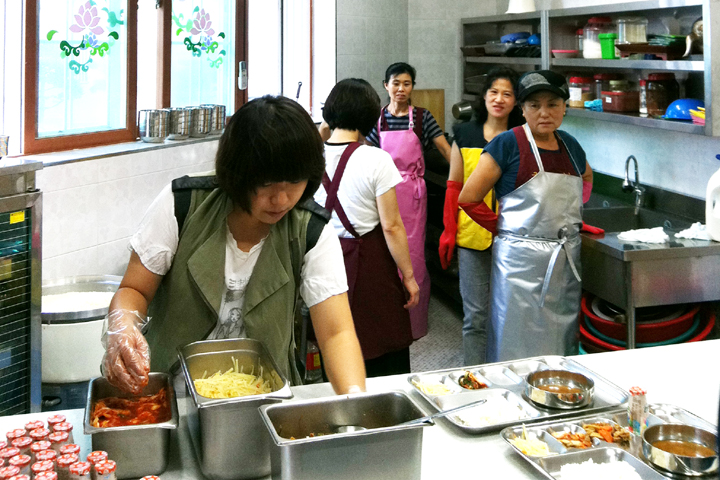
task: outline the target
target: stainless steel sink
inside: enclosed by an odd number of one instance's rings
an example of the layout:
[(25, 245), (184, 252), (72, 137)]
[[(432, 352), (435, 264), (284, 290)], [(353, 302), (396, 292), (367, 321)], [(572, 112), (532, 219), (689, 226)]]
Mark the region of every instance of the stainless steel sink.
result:
[[(717, 280), (717, 273), (720, 269), (720, 242), (676, 238), (674, 234), (690, 226), (692, 222), (684, 218), (641, 207), (627, 206), (598, 207), (583, 210), (583, 219), (587, 224), (605, 229), (605, 235), (582, 234), (582, 283), (584, 289), (625, 310), (628, 330), (627, 343), (630, 349), (635, 347), (635, 309), (642, 307), (711, 301), (720, 300), (720, 284)], [(632, 229), (662, 227), (670, 237), (668, 242), (661, 244), (622, 241), (618, 239), (618, 233)]]
[(620, 207), (608, 207), (585, 209), (583, 212), (583, 220), (589, 225), (602, 228), (607, 232), (622, 232), (627, 230), (648, 228), (663, 227), (667, 230), (677, 232), (687, 228), (691, 225), (691, 221), (659, 211), (656, 211), (645, 208), (638, 208), (631, 206), (624, 206)]

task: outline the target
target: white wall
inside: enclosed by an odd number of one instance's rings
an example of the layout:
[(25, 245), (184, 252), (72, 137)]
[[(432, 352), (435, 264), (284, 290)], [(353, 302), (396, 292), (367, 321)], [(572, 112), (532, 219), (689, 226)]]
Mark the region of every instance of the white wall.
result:
[(138, 227), (144, 213), (159, 191), (173, 179), (192, 172), (208, 171), (213, 169), (217, 140), (181, 146), (46, 167), (37, 173), (37, 185), (43, 192), (42, 255), (43, 281), (67, 276), (108, 274), (123, 275), (129, 258), (129, 239)]

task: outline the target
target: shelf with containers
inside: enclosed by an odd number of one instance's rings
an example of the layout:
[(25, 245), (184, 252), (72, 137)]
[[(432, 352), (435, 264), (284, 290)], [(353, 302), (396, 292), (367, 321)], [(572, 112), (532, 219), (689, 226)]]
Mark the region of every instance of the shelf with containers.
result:
[[(567, 76), (591, 77), (599, 73), (617, 73), (630, 82), (631, 88), (638, 90), (639, 79), (647, 79), (650, 73), (672, 73), (679, 85), (681, 98), (696, 98), (704, 101), (706, 109), (706, 126), (642, 116), (638, 113), (598, 112), (582, 108), (568, 108), (568, 115), (603, 121), (622, 123), (695, 134), (713, 135), (712, 114), (712, 94), (714, 90), (710, 49), (713, 43), (709, 37), (711, 25), (707, 22), (720, 17), (717, 7), (710, 10), (710, 0), (651, 0), (619, 4), (538, 11), (531, 14), (498, 16), (463, 20), (463, 45), (479, 44), (488, 39), (498, 39), (501, 34), (523, 30), (541, 34), (541, 58), (487, 57), (464, 57), (464, 76), (466, 80), (486, 71), (494, 65), (507, 65), (521, 72), (539, 68), (555, 70)], [(665, 60), (582, 58), (582, 51), (579, 58), (554, 58), (551, 50), (574, 50), (578, 48), (578, 30), (583, 29), (590, 19), (598, 16), (608, 17), (614, 26), (620, 18), (641, 18), (647, 35), (686, 35), (690, 33), (693, 23), (700, 18), (704, 19), (705, 28), (704, 53), (694, 52), (689, 57)], [(477, 97), (477, 92), (465, 88), (462, 99), (471, 102)]]
[[(484, 75), (492, 68), (501, 65), (509, 66), (521, 73), (542, 68), (543, 58), (525, 56), (521, 57), (498, 55), (479, 55), (478, 52), (486, 52), (482, 47), (486, 45), (497, 48), (499, 40), (505, 35), (520, 32), (526, 32), (539, 35), (541, 30), (542, 16), (544, 12), (532, 12), (523, 14), (503, 15), (462, 19), (463, 81), (463, 94), (462, 99), (466, 101), (474, 101), (480, 91)], [(541, 54), (540, 48), (536, 48), (538, 54)]]
[[(548, 60), (549, 68), (569, 76), (592, 77), (601, 73), (614, 73), (629, 81), (631, 93), (639, 90), (640, 79), (647, 80), (651, 74), (661, 73), (674, 78), (678, 85), (680, 98), (695, 98), (704, 101), (709, 115), (712, 96), (709, 86), (710, 76), (706, 74), (711, 68), (709, 51), (702, 53), (695, 51), (688, 57), (680, 58), (683, 53), (669, 56), (668, 60), (633, 58), (584, 58), (582, 50), (577, 58), (554, 58), (551, 50), (576, 48), (578, 30), (582, 28), (592, 30), (583, 38), (586, 44), (590, 37), (595, 55), (600, 54), (602, 40), (596, 41), (599, 33), (619, 33), (617, 27), (620, 23), (637, 25), (641, 35), (688, 35), (696, 21), (702, 18), (709, 18), (709, 2), (701, 0), (653, 0), (601, 6), (549, 10), (547, 16), (547, 29), (549, 42), (543, 45), (543, 54)], [(568, 116), (572, 116), (696, 134), (712, 134), (711, 125), (698, 125), (685, 121), (665, 120), (652, 115), (641, 116), (639, 112), (597, 112), (582, 108), (568, 108)], [(611, 20), (607, 30), (601, 29), (605, 26), (600, 16)], [(610, 94), (602, 94), (603, 107), (610, 99)], [(587, 45), (582, 45), (587, 55)], [(641, 51), (644, 47), (639, 47), (633, 50)], [(680, 48), (684, 51), (684, 41)], [(603, 56), (607, 57), (607, 50)]]

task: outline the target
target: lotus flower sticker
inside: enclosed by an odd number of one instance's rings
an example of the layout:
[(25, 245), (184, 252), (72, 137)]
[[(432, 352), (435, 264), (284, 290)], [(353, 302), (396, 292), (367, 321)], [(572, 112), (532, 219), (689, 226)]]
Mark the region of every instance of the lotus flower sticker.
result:
[(100, 19), (98, 15), (97, 7), (88, 1), (79, 7), (78, 14), (74, 15), (75, 23), (69, 27), (70, 31), (77, 33), (80, 33), (87, 29), (94, 34), (97, 35), (104, 33), (104, 29), (99, 25)]

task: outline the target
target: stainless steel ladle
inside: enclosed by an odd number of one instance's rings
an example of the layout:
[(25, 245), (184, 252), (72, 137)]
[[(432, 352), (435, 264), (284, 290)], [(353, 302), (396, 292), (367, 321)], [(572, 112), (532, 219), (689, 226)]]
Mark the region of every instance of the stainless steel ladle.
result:
[[(424, 423), (427, 423), (433, 419), (446, 416), (459, 411), (485, 403), (487, 399), (483, 399), (468, 403), (463, 405), (422, 417), (394, 425), (389, 425), (389, 427), (393, 427), (406, 426)], [(365, 431), (369, 429), (358, 425), (342, 425), (344, 426), (339, 426), (334, 429), (336, 433), (347, 433)]]

